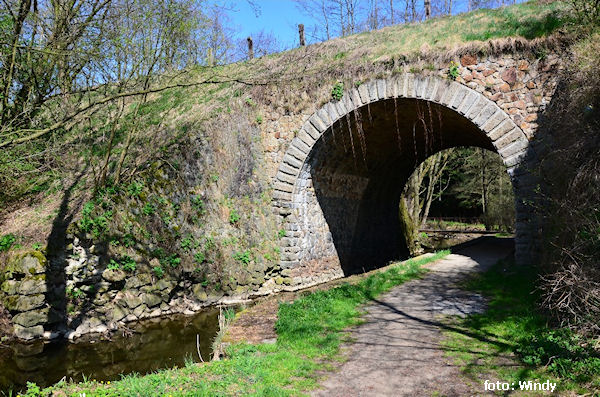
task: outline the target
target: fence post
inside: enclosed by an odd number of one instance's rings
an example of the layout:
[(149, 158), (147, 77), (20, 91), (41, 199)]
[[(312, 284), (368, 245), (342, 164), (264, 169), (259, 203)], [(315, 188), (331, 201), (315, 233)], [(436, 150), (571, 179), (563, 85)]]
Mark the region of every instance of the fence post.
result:
[(247, 38), (248, 46), (248, 57), (250, 60), (254, 58), (253, 42), (251, 37), (249, 37)]
[(306, 45), (305, 38), (304, 30), (304, 26), (303, 24), (299, 24), (298, 26), (299, 32), (299, 38), (300, 46), (304, 46)]

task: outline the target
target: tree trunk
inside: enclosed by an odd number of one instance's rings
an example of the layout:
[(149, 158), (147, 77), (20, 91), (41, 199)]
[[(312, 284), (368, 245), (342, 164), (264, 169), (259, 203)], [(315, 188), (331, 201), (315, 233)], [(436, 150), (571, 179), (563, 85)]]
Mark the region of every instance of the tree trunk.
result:
[(19, 9), (14, 25), (13, 34), (11, 40), (11, 55), (8, 67), (6, 70), (4, 81), (4, 89), (2, 99), (2, 122), (5, 122), (8, 114), (7, 113), (8, 100), (10, 93), (15, 68), (18, 43), (22, 31), (23, 25), (31, 7), (31, 0), (21, 0), (19, 4)]
[(407, 247), (410, 257), (418, 255), (420, 250), (420, 246), (418, 242), (418, 237), (417, 230), (413, 221), (409, 213), (407, 205), (405, 198), (401, 198), (399, 206), (399, 218), (402, 229), (403, 234)]

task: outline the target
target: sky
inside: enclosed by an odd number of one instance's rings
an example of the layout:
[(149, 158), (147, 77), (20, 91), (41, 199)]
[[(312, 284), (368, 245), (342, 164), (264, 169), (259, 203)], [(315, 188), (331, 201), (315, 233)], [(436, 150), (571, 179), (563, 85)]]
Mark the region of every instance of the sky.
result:
[[(305, 24), (306, 28), (307, 41), (312, 42), (309, 27), (315, 24), (315, 20), (301, 12), (293, 0), (252, 0), (259, 7), (256, 11), (247, 0), (230, 0), (227, 2), (231, 10), (229, 15), (238, 32), (238, 37), (242, 39), (262, 30), (273, 33), (285, 49), (291, 48), (298, 45), (298, 24), (301, 23)], [(468, 0), (453, 0), (453, 13), (458, 13), (466, 11)], [(224, 2), (217, 0), (208, 0), (215, 2)], [(422, 3), (422, 0), (417, 0), (417, 4)], [(363, 0), (366, 4), (368, 0)]]
[(267, 32), (271, 31), (282, 44), (284, 48), (290, 48), (296, 45), (298, 40), (297, 25), (302, 22), (309, 26), (312, 22), (310, 18), (304, 15), (298, 10), (294, 1), (290, 0), (254, 0), (260, 9), (256, 12), (246, 0), (237, 0), (232, 2), (233, 8), (230, 14), (234, 24), (239, 28), (239, 37), (244, 38), (264, 29)]

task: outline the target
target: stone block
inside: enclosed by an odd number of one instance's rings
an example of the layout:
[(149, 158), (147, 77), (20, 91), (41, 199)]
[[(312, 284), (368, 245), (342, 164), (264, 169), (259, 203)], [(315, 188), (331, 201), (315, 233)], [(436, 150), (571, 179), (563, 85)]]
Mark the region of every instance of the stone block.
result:
[(317, 113), (315, 113), (309, 118), (309, 122), (321, 133), (323, 133), (327, 128), (327, 124), (321, 119)]
[(365, 84), (367, 84), (367, 86), (369, 94), (369, 103), (375, 102), (379, 99), (378, 97), (377, 90), (376, 81), (372, 80)]
[[(509, 145), (503, 148), (498, 150), (499, 154), (505, 159), (505, 166), (509, 167), (514, 165), (522, 159), (519, 158), (512, 159), (512, 157), (517, 155), (521, 153), (525, 156), (525, 151), (528, 145), (528, 141), (524, 138), (515, 141)], [(511, 159), (511, 162), (517, 160), (514, 164), (509, 164), (507, 160)]]
[(31, 327), (43, 324), (47, 322), (49, 309), (47, 307), (42, 309), (34, 310), (20, 313), (14, 316), (12, 320), (14, 324), (19, 325), (23, 327)]
[(488, 121), (499, 109), (497, 105), (490, 101), (487, 101), (488, 103), (478, 115), (473, 120), (474, 123), (480, 127)]
[[(358, 92), (360, 97), (363, 104), (367, 104), (370, 103), (370, 100), (368, 88), (367, 84), (363, 83), (358, 88)], [(340, 117), (344, 116), (340, 113)]]
[(479, 96), (477, 93), (469, 89), (467, 95), (465, 99), (460, 105), (457, 110), (460, 114), (466, 114), (468, 111), (473, 105), (477, 100)]
[(119, 269), (107, 269), (103, 271), (102, 276), (103, 279), (111, 283), (116, 283), (121, 282), (126, 279), (126, 274), (123, 270)]
[(386, 97), (386, 80), (384, 79), (378, 79), (377, 81), (376, 79), (377, 92), (377, 96), (379, 100), (381, 99), (385, 99)]
[(38, 325), (30, 327), (24, 327), (15, 323), (14, 328), (14, 333), (17, 338), (25, 340), (31, 340), (35, 339), (42, 338), (44, 334), (44, 328), (42, 325)]
[(480, 95), (478, 95), (477, 100), (465, 114), (466, 117), (472, 120), (474, 119), (489, 102), (489, 101)]
[(406, 77), (404, 89), (404, 96), (408, 98), (415, 98), (415, 77), (413, 74), (409, 73), (410, 74), (406, 74)]
[(440, 83), (440, 79), (436, 77), (428, 77), (428, 82), (427, 86), (423, 95), (423, 98), (427, 100), (432, 101), (435, 96), (438, 84)]
[(24, 312), (39, 308), (45, 305), (45, 295), (41, 294), (36, 295), (13, 295), (5, 298), (3, 302), (6, 309), (13, 312)]
[(461, 86), (458, 86), (461, 88), (458, 88), (456, 93), (450, 103), (450, 107), (454, 109), (458, 109), (467, 95), (469, 90), (465, 87)]

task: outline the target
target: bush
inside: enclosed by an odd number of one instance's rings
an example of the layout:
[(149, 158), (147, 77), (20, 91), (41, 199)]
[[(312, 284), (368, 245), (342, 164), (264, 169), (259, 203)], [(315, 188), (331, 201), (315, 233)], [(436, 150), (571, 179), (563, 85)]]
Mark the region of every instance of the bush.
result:
[(7, 234), (0, 237), (0, 252), (8, 251), (13, 245), (16, 241), (16, 238), (14, 234)]
[(578, 45), (576, 59), (564, 76), (546, 112), (548, 116), (540, 125), (539, 130), (544, 132), (536, 152), (541, 153), (538, 171), (539, 179), (538, 200), (536, 207), (541, 228), (541, 263), (543, 275), (541, 287), (544, 293), (543, 305), (559, 323), (573, 327), (585, 332), (600, 335), (600, 242), (600, 133), (600, 77), (597, 72), (600, 68), (600, 59), (596, 56), (600, 52), (599, 33)]

